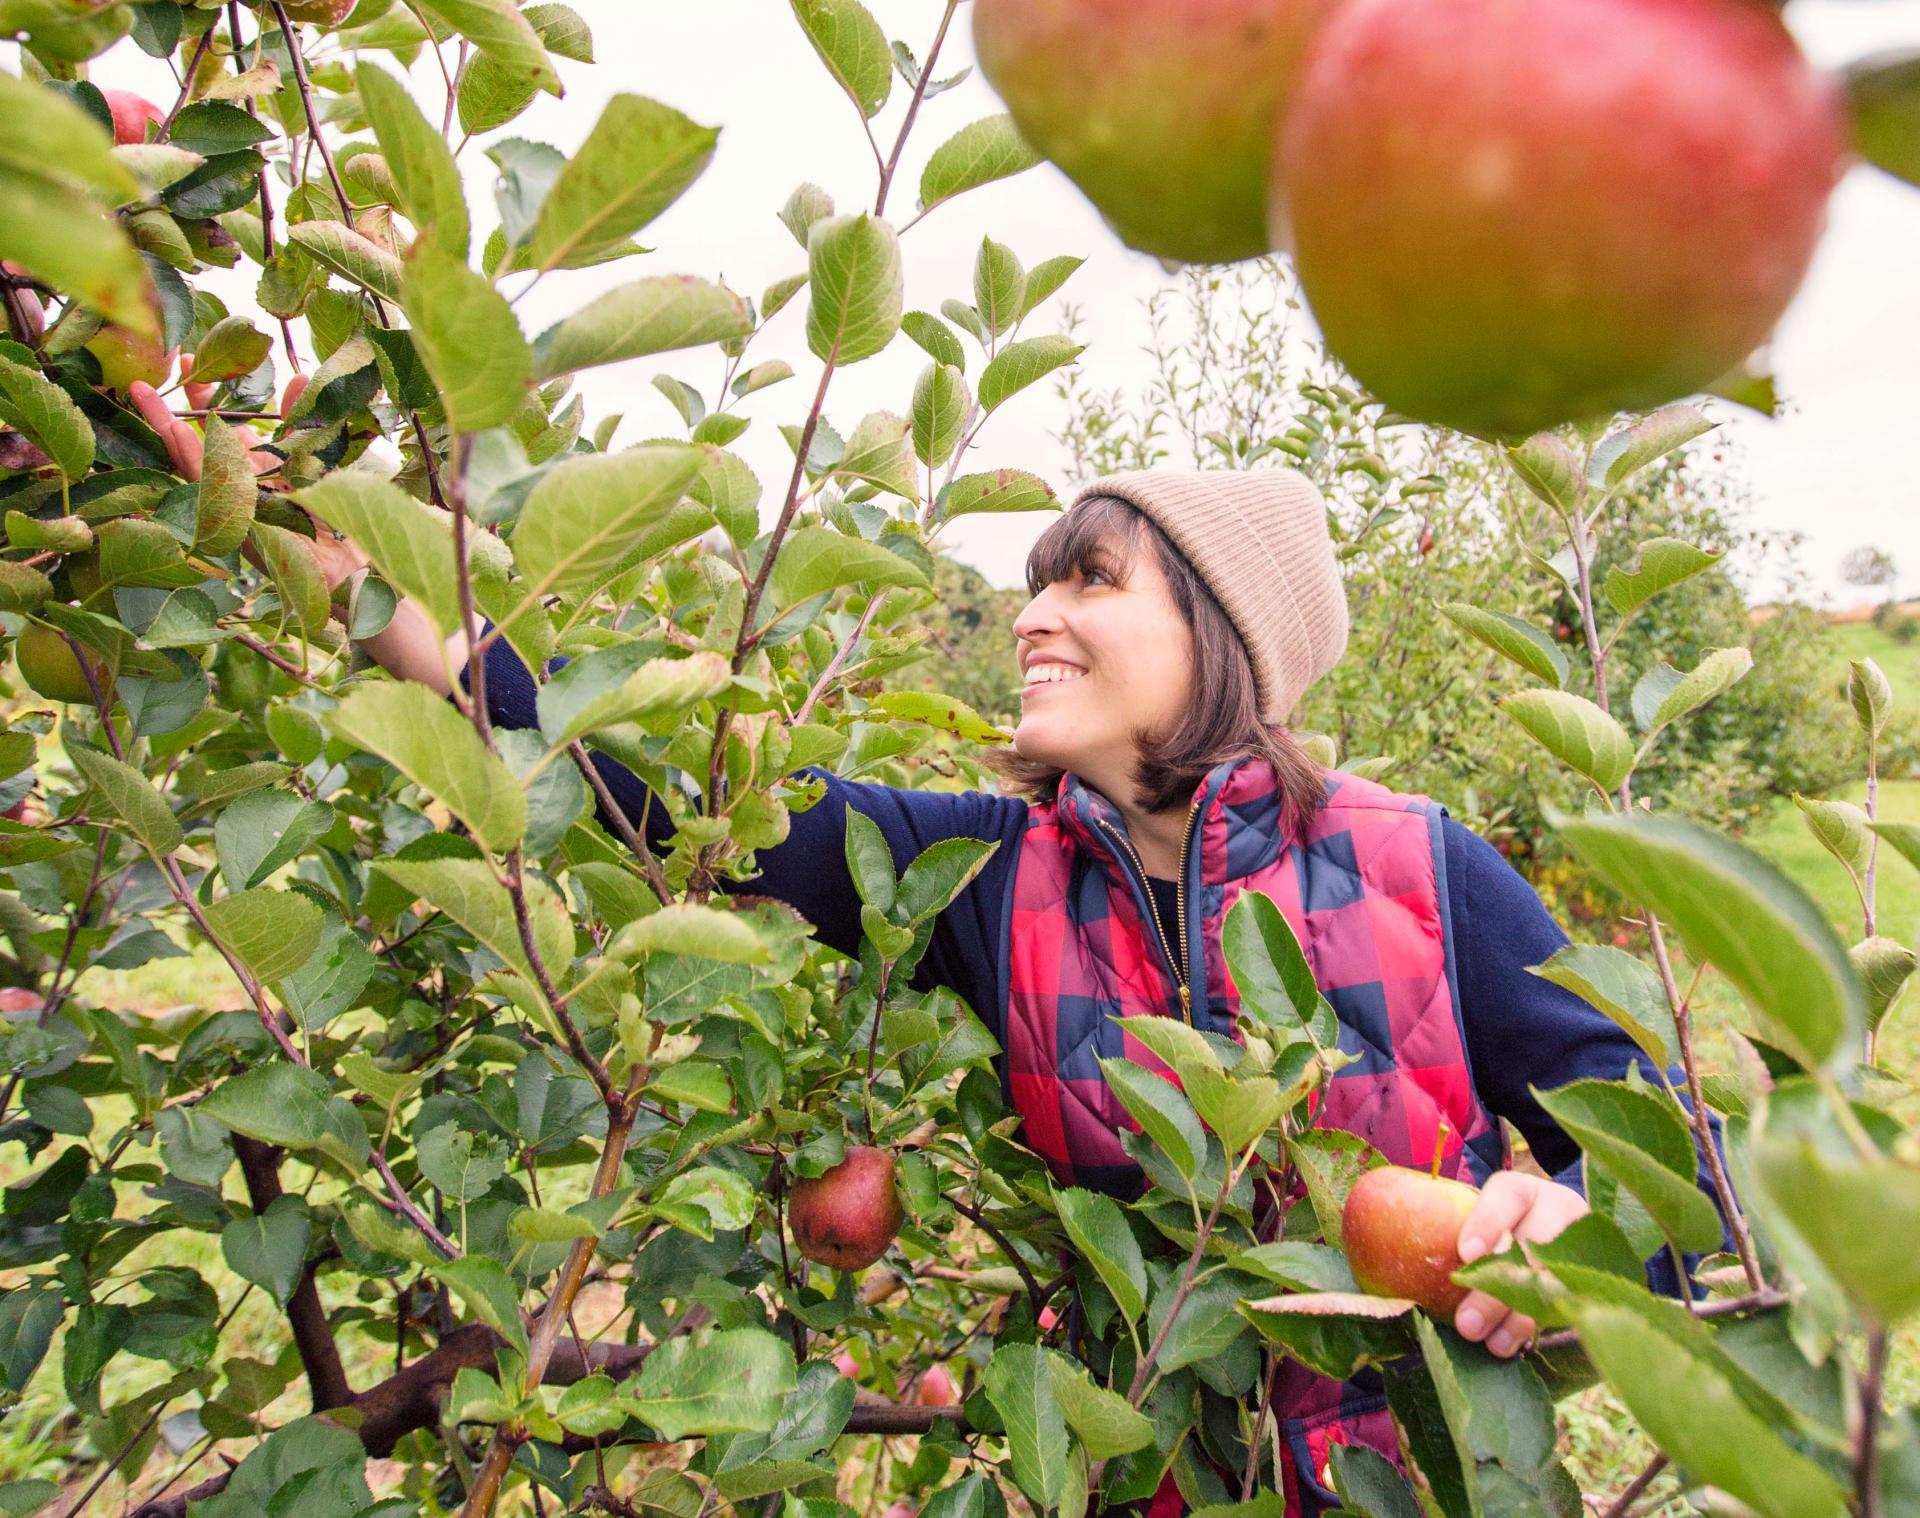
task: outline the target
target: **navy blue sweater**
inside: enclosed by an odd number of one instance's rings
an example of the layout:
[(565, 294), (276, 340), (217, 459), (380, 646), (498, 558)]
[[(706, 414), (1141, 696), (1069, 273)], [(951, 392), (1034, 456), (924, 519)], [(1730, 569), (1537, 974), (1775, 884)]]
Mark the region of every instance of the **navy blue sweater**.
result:
[[(1518, 1129), (1538, 1163), (1561, 1183), (1583, 1190), (1579, 1148), (1544, 1111), (1529, 1089), (1551, 1090), (1582, 1078), (1619, 1079), (1634, 1064), (1652, 1081), (1654, 1067), (1616, 1024), (1572, 993), (1529, 972), (1569, 942), (1528, 883), (1485, 841), (1448, 817), (1442, 825), (1460, 1004), (1473, 1083), (1486, 1107)], [(861, 941), (860, 904), (845, 858), (845, 815), (849, 806), (873, 820), (887, 841), (897, 873), (936, 841), (962, 836), (1000, 844), (984, 869), (939, 918), (915, 983), (948, 986), (962, 996), (999, 1039), (1007, 999), (1002, 928), (1009, 881), (1030, 809), (1024, 801), (983, 792), (948, 793), (849, 782), (824, 771), (811, 771), (828, 786), (822, 801), (793, 817), (787, 841), (756, 853), (758, 872), (749, 889), (790, 904), (813, 924), (821, 942), (854, 957)], [(493, 723), (508, 728), (537, 726), (535, 682), (518, 656), (500, 639), (487, 651), (487, 702)], [(592, 758), (626, 817), (656, 845), (673, 832), (665, 808), (637, 776), (605, 755)], [(1665, 1253), (1649, 1264), (1649, 1284), (1672, 1295), (1677, 1283)], [(1711, 1181), (1703, 1161), (1698, 1182), (1711, 1195)]]

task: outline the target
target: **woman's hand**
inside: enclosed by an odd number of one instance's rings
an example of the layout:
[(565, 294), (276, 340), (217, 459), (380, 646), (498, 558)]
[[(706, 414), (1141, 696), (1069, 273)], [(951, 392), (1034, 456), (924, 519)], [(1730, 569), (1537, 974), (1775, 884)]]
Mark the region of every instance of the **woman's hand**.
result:
[[(1514, 1171), (1499, 1171), (1484, 1184), (1479, 1201), (1463, 1222), (1456, 1247), (1463, 1263), (1505, 1250), (1511, 1241), (1543, 1243), (1556, 1237), (1571, 1223), (1591, 1210), (1586, 1199), (1574, 1189), (1537, 1176)], [(1531, 1341), (1538, 1327), (1534, 1321), (1484, 1292), (1473, 1291), (1455, 1311), (1454, 1327), (1466, 1340), (1481, 1342), (1496, 1356), (1510, 1357)]]

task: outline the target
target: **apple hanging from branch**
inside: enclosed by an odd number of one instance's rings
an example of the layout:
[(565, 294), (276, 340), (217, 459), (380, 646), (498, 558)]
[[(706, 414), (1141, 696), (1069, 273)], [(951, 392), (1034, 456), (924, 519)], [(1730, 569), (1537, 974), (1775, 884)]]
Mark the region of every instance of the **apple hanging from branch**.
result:
[(1457, 1247), (1462, 1226), (1481, 1198), (1475, 1186), (1437, 1176), (1449, 1127), (1443, 1122), (1436, 1137), (1433, 1159), (1427, 1172), (1399, 1165), (1383, 1165), (1366, 1171), (1353, 1185), (1342, 1210), (1341, 1239), (1356, 1284), (1367, 1294), (1410, 1299), (1436, 1318), (1450, 1317), (1469, 1293), (1450, 1279), (1462, 1263)]
[(894, 1187), (895, 1165), (891, 1153), (872, 1146), (849, 1146), (842, 1161), (817, 1177), (799, 1179), (793, 1184), (788, 1203), (789, 1222), (798, 1251), (809, 1260), (840, 1270), (859, 1270), (876, 1262), (894, 1240), (905, 1216)]

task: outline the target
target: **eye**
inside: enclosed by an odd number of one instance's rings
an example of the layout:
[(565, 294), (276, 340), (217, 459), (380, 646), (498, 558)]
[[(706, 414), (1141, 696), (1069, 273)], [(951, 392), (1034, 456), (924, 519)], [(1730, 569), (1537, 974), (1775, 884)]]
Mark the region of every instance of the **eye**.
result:
[(1081, 571), (1081, 579), (1083, 586), (1106, 586), (1111, 587), (1114, 583), (1107, 573), (1097, 568), (1088, 568)]

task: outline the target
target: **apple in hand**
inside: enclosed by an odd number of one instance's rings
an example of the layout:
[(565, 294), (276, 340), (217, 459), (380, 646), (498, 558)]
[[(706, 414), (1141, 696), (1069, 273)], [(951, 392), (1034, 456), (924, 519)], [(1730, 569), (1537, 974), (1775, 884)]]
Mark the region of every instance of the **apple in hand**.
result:
[(1342, 1213), (1342, 1239), (1355, 1282), (1368, 1294), (1408, 1298), (1436, 1317), (1450, 1316), (1469, 1292), (1449, 1279), (1462, 1262), (1456, 1249), (1462, 1226), (1481, 1196), (1475, 1187), (1406, 1167), (1387, 1165), (1367, 1171), (1353, 1186)]
[(894, 1240), (905, 1216), (894, 1189), (895, 1164), (890, 1152), (870, 1146), (849, 1146), (843, 1161), (818, 1177), (797, 1179), (791, 1191), (787, 1210), (793, 1236), (801, 1254), (814, 1262), (841, 1270), (859, 1270), (877, 1261)]
[(166, 114), (159, 106), (134, 92), (123, 90), (104, 90), (103, 94), (112, 116), (115, 144), (122, 146), (143, 144), (147, 139), (147, 126), (164, 122)]

